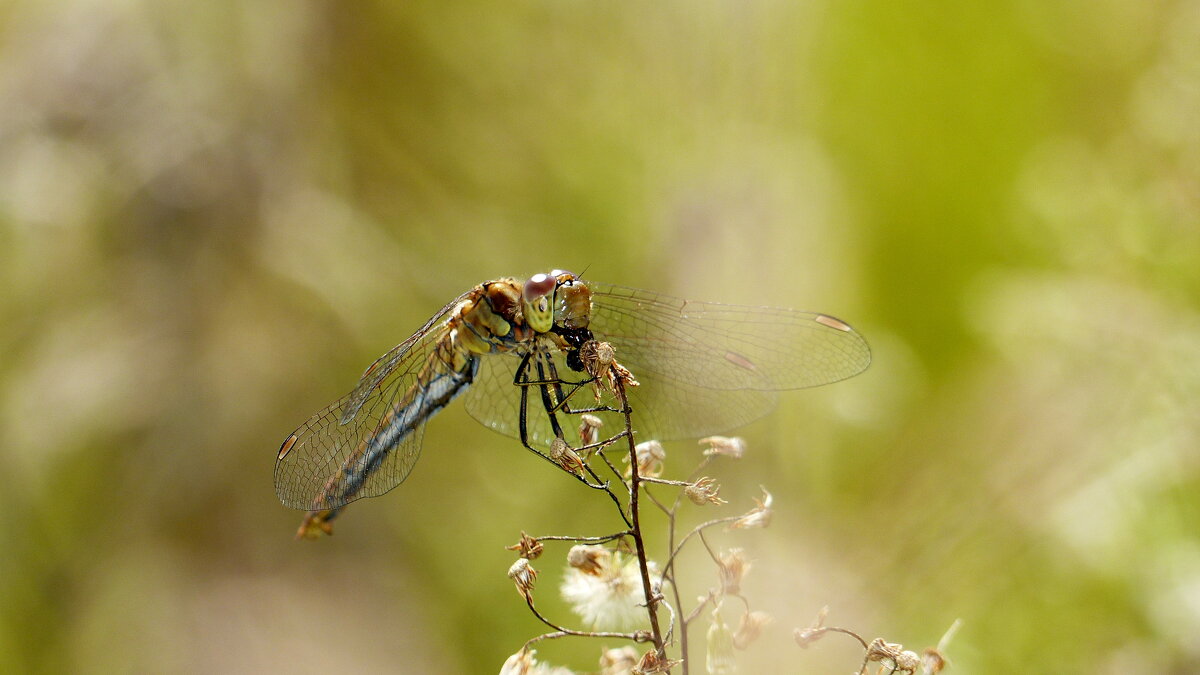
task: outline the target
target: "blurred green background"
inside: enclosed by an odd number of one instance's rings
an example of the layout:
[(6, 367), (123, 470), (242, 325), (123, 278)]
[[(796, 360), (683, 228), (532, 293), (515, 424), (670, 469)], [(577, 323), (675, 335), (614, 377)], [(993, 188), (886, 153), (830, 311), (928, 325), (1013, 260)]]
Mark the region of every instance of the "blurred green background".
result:
[[(830, 387), (786, 394), (777, 413), (747, 428), (748, 457), (713, 469), (732, 505), (686, 518), (743, 512), (764, 483), (776, 496), (776, 520), (768, 530), (715, 535), (718, 546), (744, 546), (755, 561), (746, 594), (776, 622), (743, 659), (743, 672), (852, 672), (862, 650), (836, 635), (800, 651), (790, 634), (829, 604), (832, 623), (919, 649), (933, 644), (956, 617), (964, 624), (948, 650), (956, 673), (1180, 673), (1200, 671), (1200, 54), (1200, 2), (1124, 0), (980, 3), (875, 1), (727, 2), (172, 2), (61, 0), (0, 3), (0, 662), (6, 672), (492, 672), (538, 628), (505, 576), (518, 531), (593, 533), (615, 530), (607, 503), (453, 407), (429, 425), (422, 462), (401, 490), (351, 507), (334, 536), (312, 544), (291, 539), (301, 515), (278, 505), (270, 478), (279, 443), (302, 420), (351, 388), (363, 368), (475, 282), (566, 267), (596, 279), (702, 299), (822, 310), (850, 320), (871, 342), (876, 360), (865, 375)], [(562, 641), (540, 647), (539, 659), (594, 671), (599, 643)], [(564, 549), (550, 548), (537, 595), (549, 614), (571, 621), (555, 590)], [(701, 550), (683, 557), (689, 599), (716, 582)], [(693, 443), (668, 444), (668, 471), (683, 476), (700, 456)]]

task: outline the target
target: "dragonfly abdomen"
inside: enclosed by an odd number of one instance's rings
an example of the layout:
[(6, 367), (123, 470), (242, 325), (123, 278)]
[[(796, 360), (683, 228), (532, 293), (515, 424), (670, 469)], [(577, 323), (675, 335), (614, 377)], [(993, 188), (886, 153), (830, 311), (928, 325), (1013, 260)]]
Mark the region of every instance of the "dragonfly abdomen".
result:
[(419, 378), (424, 384), (415, 388), (381, 423), (377, 432), (368, 439), (358, 461), (346, 473), (341, 494), (343, 502), (352, 499), (365, 482), (379, 467), (393, 449), (465, 390), (473, 380), (478, 368), (478, 360), (473, 357), (458, 358), (448, 363), (439, 359), (439, 354), (435, 352), (426, 368), (426, 377)]

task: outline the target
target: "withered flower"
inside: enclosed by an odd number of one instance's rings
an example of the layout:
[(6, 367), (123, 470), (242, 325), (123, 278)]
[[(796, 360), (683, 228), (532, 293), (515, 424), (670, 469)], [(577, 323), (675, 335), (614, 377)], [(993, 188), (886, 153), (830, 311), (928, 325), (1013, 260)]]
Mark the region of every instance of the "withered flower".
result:
[(887, 642), (882, 638), (877, 638), (868, 645), (866, 657), (866, 662), (890, 663), (893, 671), (898, 671), (913, 674), (921, 664), (921, 658), (914, 652), (905, 650), (901, 644)]
[(527, 602), (532, 602), (532, 593), (538, 572), (529, 563), (528, 559), (524, 558), (518, 558), (516, 562), (511, 566), (508, 572), (508, 576), (514, 583), (518, 591)]
[(736, 459), (740, 459), (743, 455), (745, 451), (745, 441), (740, 437), (711, 436), (699, 440), (699, 444), (710, 446), (702, 453), (707, 456), (716, 455), (724, 455)]
[(560, 438), (556, 438), (551, 442), (550, 451), (550, 456), (552, 460), (568, 472), (578, 475), (583, 471), (584, 465), (582, 460), (566, 442), (566, 441)]
[(733, 645), (740, 650), (744, 650), (761, 635), (762, 629), (773, 620), (771, 616), (765, 612), (759, 611), (747, 611), (742, 616), (738, 627), (733, 636)]
[(517, 544), (507, 546), (506, 550), (518, 551), (521, 558), (532, 560), (538, 558), (543, 551), (543, 546), (541, 542), (522, 531), (520, 539)]
[(749, 571), (751, 564), (745, 557), (743, 549), (739, 548), (733, 548), (719, 556), (719, 564), (718, 569), (721, 582), (722, 593), (728, 595), (736, 595), (740, 593), (740, 585), (745, 574)]
[[(653, 477), (661, 475), (666, 454), (665, 449), (658, 440), (649, 440), (635, 445), (635, 452), (637, 459), (637, 468), (639, 475)], [(632, 476), (632, 472), (627, 467), (626, 477)]]
[(763, 487), (763, 499), (759, 500), (755, 499), (757, 506), (737, 520), (733, 522), (729, 525), (729, 529), (739, 529), (762, 528), (769, 525), (773, 511), (772, 510), (773, 496)]
[(798, 645), (802, 648), (806, 648), (825, 634), (827, 630), (825, 626), (825, 621), (829, 610), (828, 606), (824, 606), (819, 612), (812, 625), (804, 629), (794, 629), (794, 637)]
[(632, 671), (634, 675), (654, 675), (662, 673), (667, 673), (671, 668), (683, 662), (676, 660), (672, 660), (665, 657), (661, 657), (656, 650), (652, 649), (643, 655), (636, 667)]
[(598, 403), (601, 399), (604, 390), (615, 394), (618, 381), (626, 388), (640, 386), (628, 369), (616, 361), (615, 348), (609, 343), (592, 340), (585, 343), (580, 349), (580, 357), (587, 373), (595, 378), (595, 397)]
[(581, 415), (581, 423), (579, 429), (579, 434), (583, 445), (590, 445), (597, 442), (599, 438), (599, 431), (603, 424), (602, 420), (596, 415), (586, 413)]
[(612, 554), (608, 549), (597, 545), (575, 545), (568, 552), (567, 559), (568, 565), (585, 573), (595, 576), (599, 575), (603, 567), (610, 561)]
[(947, 630), (939, 641), (937, 647), (930, 647), (925, 649), (922, 656), (923, 667), (925, 672), (931, 675), (935, 675), (945, 669), (949, 664), (947, 657), (945, 655), (945, 650), (951, 640), (961, 624), (961, 619), (956, 619)]
[(702, 477), (684, 488), (684, 494), (694, 503), (698, 505), (713, 504), (720, 505), (728, 502), (718, 496), (720, 486), (716, 483), (714, 479), (707, 477)]
[[(575, 546), (568, 555), (569, 567), (560, 587), (562, 596), (581, 619), (591, 627), (606, 630), (635, 625), (646, 617), (643, 604), (642, 581), (638, 560), (635, 556), (625, 556), (598, 546)], [(651, 586), (656, 588), (662, 583), (661, 576), (653, 562), (648, 563)]]

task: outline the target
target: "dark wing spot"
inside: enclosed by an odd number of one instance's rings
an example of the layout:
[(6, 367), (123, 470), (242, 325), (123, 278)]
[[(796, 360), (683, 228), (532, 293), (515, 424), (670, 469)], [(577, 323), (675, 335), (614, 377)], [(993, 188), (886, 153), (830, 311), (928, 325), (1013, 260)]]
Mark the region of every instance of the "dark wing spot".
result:
[(848, 332), (852, 330), (849, 325), (833, 317), (825, 315), (817, 315), (814, 320), (819, 323), (837, 330)]
[(298, 439), (295, 433), (293, 433), (285, 440), (280, 449), (277, 459), (282, 460), (290, 451)]
[(756, 370), (756, 365), (751, 360), (744, 356), (735, 352), (729, 351), (724, 353), (724, 358), (735, 365), (744, 369), (752, 371)]

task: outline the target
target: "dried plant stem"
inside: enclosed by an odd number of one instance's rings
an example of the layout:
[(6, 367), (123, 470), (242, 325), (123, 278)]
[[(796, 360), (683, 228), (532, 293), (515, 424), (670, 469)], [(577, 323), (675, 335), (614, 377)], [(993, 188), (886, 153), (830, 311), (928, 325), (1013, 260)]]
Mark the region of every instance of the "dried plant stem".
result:
[(607, 535), (593, 536), (551, 535), (533, 537), (540, 541), (570, 541), (595, 544), (603, 543), (633, 534), (631, 530), (627, 530)]
[(661, 656), (665, 656), (662, 635), (657, 613), (657, 598), (651, 587), (647, 557), (640, 524), (639, 495), (641, 491), (641, 477), (638, 471), (637, 451), (632, 428), (631, 412), (625, 390), (625, 382), (619, 377), (614, 379), (618, 401), (623, 412), (631, 473), (630, 482), (630, 514), (632, 518), (631, 528), (643, 586), (643, 592), (650, 621), (653, 641), (656, 649)]
[(525, 643), (525, 647), (542, 640), (570, 636), (626, 639), (636, 642), (645, 642), (647, 638), (644, 631), (630, 633), (595, 631), (579, 631), (558, 626), (541, 614), (536, 608), (531, 598), (527, 598), (527, 604), (533, 614), (546, 625), (552, 628), (555, 632), (535, 637)]
[(642, 482), (674, 486), (686, 487), (692, 484), (688, 481), (684, 481), (665, 479), (646, 476), (641, 478)]
[(679, 544), (673, 547), (668, 561), (664, 567), (664, 569), (671, 566), (675, 558), (689, 539), (708, 527), (738, 520), (744, 516), (732, 516), (711, 520), (696, 526), (685, 536), (680, 540)]

